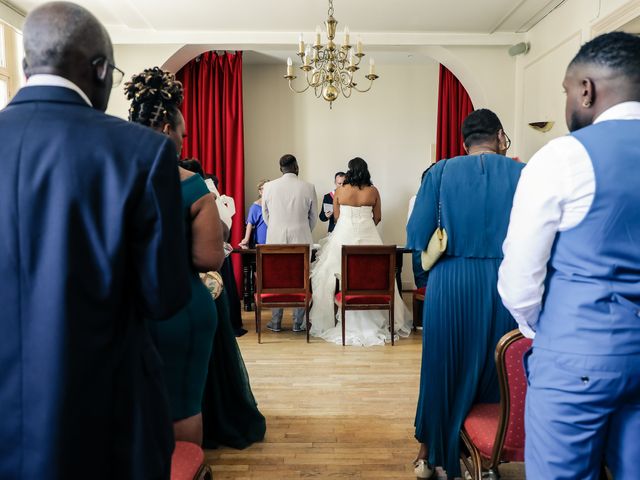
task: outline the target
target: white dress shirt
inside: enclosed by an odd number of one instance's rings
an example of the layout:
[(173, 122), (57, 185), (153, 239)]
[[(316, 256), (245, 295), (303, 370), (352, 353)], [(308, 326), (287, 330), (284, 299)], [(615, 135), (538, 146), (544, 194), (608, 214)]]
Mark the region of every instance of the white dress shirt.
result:
[(37, 74), (29, 77), (24, 87), (41, 86), (53, 86), (67, 88), (72, 90), (79, 94), (82, 99), (91, 107), (92, 103), (86, 94), (73, 82), (63, 77), (49, 74)]
[[(498, 290), (504, 304), (518, 323), (522, 334), (533, 339), (541, 308), (548, 263), (556, 234), (574, 228), (585, 218), (592, 204), (595, 190), (595, 178), (591, 159), (582, 144), (572, 136), (565, 136), (551, 141), (536, 153), (523, 170), (515, 193), (508, 232), (503, 246), (504, 258), (499, 271)], [(640, 102), (626, 102), (611, 107), (596, 118), (594, 123), (610, 120), (640, 120)]]

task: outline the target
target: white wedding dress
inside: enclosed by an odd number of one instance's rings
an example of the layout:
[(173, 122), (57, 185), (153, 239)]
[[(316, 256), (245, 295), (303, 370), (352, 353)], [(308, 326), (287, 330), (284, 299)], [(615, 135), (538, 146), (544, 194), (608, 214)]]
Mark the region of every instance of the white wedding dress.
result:
[[(337, 326), (334, 319), (334, 300), (336, 279), (335, 274), (341, 273), (341, 245), (382, 245), (383, 243), (373, 221), (372, 206), (356, 207), (341, 205), (339, 219), (332, 233), (320, 242), (320, 247), (316, 255), (316, 260), (311, 267), (311, 275), (313, 295), (313, 303), (310, 313), (311, 335), (338, 344), (342, 343), (341, 322), (339, 310)], [(349, 345), (365, 346), (380, 345), (391, 341), (388, 311), (369, 310), (367, 311), (347, 311), (345, 343)], [(396, 288), (394, 318), (396, 336), (406, 337), (411, 333), (412, 321), (410, 314)]]

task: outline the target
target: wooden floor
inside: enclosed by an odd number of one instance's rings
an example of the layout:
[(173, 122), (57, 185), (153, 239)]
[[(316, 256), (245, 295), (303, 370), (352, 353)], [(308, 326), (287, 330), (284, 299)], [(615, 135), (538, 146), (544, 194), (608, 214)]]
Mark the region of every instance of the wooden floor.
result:
[[(260, 409), (267, 419), (267, 433), (264, 442), (241, 451), (225, 448), (207, 451), (207, 461), (212, 465), (215, 480), (230, 479), (408, 479), (415, 478), (411, 463), (417, 452), (418, 445), (414, 438), (413, 424), (418, 392), (421, 350), (421, 333), (399, 340), (394, 347), (342, 347), (314, 338), (310, 344), (306, 344), (304, 334), (291, 332), (291, 317), (286, 315), (283, 324), (287, 330), (279, 333), (263, 332), (263, 343), (258, 346), (256, 334), (249, 328), (253, 325), (253, 313), (248, 313), (243, 321), (250, 332), (238, 340), (250, 375), (252, 387)], [(523, 478), (521, 466), (515, 465), (501, 470), (503, 480)]]

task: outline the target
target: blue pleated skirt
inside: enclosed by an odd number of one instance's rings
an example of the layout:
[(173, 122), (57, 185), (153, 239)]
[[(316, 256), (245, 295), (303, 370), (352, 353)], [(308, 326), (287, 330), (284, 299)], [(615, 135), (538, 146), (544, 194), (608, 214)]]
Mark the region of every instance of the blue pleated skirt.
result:
[(502, 336), (518, 326), (502, 304), (497, 291), (497, 276), (501, 259), (467, 258), (444, 256), (429, 273), (423, 315), (423, 348), (419, 398), (415, 422), (417, 440), (429, 446), (429, 463), (442, 467), (447, 471), (449, 478), (461, 476), (459, 458), (459, 432), (467, 414), (474, 403), (491, 403), (499, 401), (499, 390), (494, 360), (495, 347)]

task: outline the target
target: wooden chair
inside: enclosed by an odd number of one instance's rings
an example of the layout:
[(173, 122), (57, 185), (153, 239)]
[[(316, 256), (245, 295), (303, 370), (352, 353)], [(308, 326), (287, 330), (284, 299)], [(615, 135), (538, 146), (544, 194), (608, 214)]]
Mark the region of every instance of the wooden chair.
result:
[(213, 478), (210, 467), (204, 463), (204, 453), (201, 447), (193, 443), (181, 441), (176, 441), (175, 448), (172, 456), (171, 473), (170, 480), (212, 480)]
[(306, 339), (309, 343), (309, 331), (311, 326), (309, 318), (309, 311), (311, 304), (311, 292), (309, 272), (310, 260), (310, 246), (305, 244), (291, 245), (273, 245), (258, 245), (256, 251), (256, 282), (255, 305), (256, 331), (258, 335), (258, 342), (261, 343), (261, 314), (262, 308), (304, 308), (306, 316)]
[(416, 330), (418, 326), (422, 326), (422, 310), (424, 307), (424, 303), (426, 291), (426, 287), (422, 287), (413, 291), (413, 310), (412, 314), (413, 316), (413, 330)]
[(340, 308), (342, 323), (342, 345), (345, 346), (345, 312), (349, 310), (388, 310), (392, 345), (394, 345), (394, 329), (395, 270), (396, 250), (396, 245), (370, 246), (354, 246), (342, 245), (342, 258), (340, 290), (335, 296), (334, 309), (334, 315)]
[(523, 365), (523, 354), (531, 347), (532, 341), (526, 338), (516, 329), (502, 336), (495, 350), (495, 359), (500, 389), (500, 403), (492, 404), (475, 404), (465, 419), (460, 435), (462, 441), (461, 458), (473, 480), (482, 480), (485, 471), (485, 478), (499, 478), (498, 464), (502, 462), (523, 462), (525, 437), (524, 424), (525, 399), (527, 388), (527, 382)]

